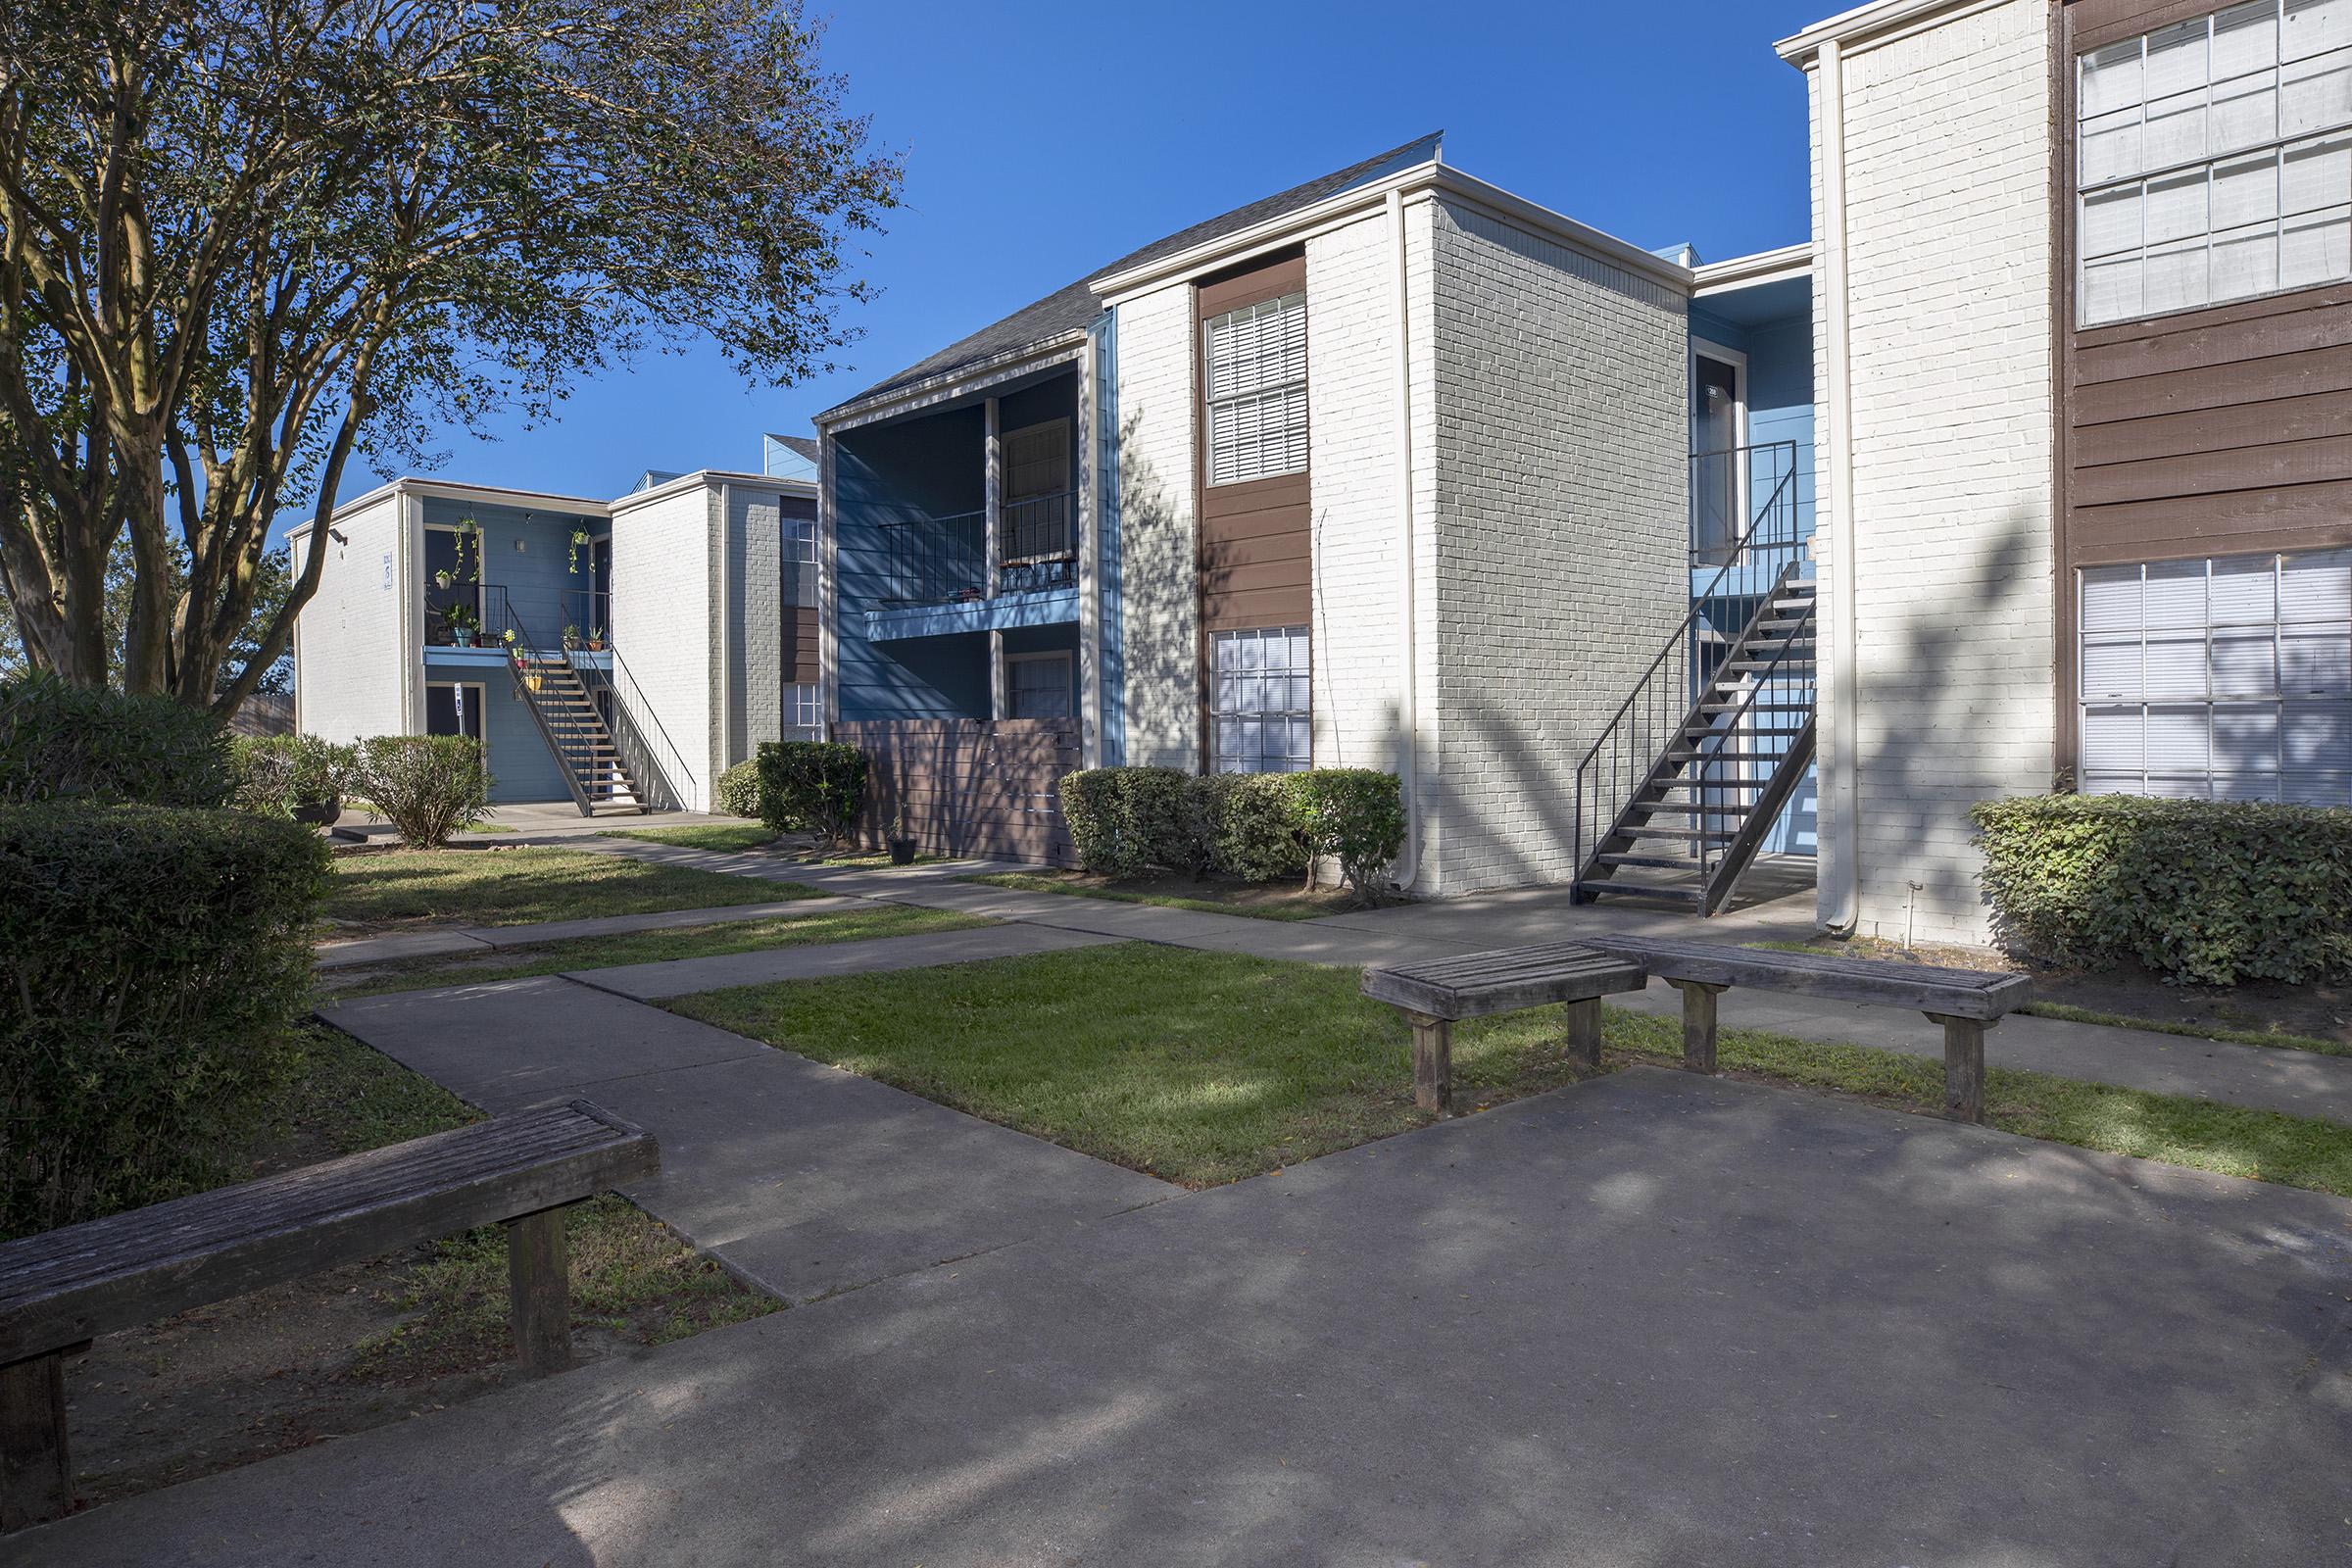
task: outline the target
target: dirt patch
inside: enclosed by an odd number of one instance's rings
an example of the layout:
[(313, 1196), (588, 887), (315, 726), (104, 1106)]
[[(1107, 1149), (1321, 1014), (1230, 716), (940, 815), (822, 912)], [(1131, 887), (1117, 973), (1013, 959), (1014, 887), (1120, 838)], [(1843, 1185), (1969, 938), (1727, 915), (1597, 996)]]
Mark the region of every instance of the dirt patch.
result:
[(2331, 983), (2292, 986), (2277, 982), (2258, 982), (2224, 988), (2172, 985), (2136, 964), (2096, 972), (2058, 969), (2022, 962), (1989, 949), (1923, 944), (1909, 950), (1884, 939), (1858, 937), (1842, 940), (1824, 936), (1789, 946), (1827, 954), (2029, 975), (2034, 981), (2034, 1001), (2122, 1020), (2143, 1020), (2227, 1038), (2280, 1035), (2281, 1046), (2316, 1040), (2352, 1054), (2352, 986)]

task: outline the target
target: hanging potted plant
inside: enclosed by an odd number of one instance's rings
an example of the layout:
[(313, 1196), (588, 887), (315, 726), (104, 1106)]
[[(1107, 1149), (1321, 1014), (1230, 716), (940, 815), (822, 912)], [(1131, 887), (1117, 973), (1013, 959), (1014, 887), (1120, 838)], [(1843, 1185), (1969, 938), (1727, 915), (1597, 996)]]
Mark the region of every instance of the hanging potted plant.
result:
[(579, 570), (579, 556), (581, 547), (591, 542), (591, 536), (585, 528), (576, 527), (571, 530), (569, 538), (568, 569), (571, 574), (577, 574)]
[(904, 807), (902, 803), (895, 809), (886, 843), (891, 863), (896, 866), (909, 865), (915, 860), (917, 849), (917, 841), (906, 833)]

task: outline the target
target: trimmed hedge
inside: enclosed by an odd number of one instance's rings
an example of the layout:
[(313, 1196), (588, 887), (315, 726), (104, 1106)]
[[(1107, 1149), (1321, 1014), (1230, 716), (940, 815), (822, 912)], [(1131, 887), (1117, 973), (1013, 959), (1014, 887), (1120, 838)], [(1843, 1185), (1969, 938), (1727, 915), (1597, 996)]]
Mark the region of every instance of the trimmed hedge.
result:
[(815, 830), (835, 844), (845, 841), (863, 809), (870, 768), (866, 756), (855, 746), (825, 742), (766, 742), (757, 748), (758, 813), (764, 824), (778, 833), (798, 829)]
[(236, 782), (233, 803), (241, 808), (272, 815), (288, 815), (295, 808), (320, 805), (350, 789), (358, 767), (359, 750), (355, 747), (330, 744), (311, 735), (278, 735), (270, 736), (233, 736), (229, 742)]
[(359, 793), (392, 823), (404, 841), (413, 848), (437, 848), (465, 824), (488, 813), (488, 793), (494, 781), (486, 770), (481, 743), (463, 736), (386, 735), (363, 741), (353, 781)]
[(292, 822), (236, 811), (49, 802), (0, 808), (0, 1238), (22, 1235), (203, 1189), (244, 1174), (228, 1162), (264, 1111), (289, 1057), (291, 1031), (310, 1004), (312, 928), (327, 884), (328, 851), (318, 835)]
[(76, 686), (51, 674), (37, 672), (0, 682), (0, 804), (20, 804), (52, 799), (75, 799), (101, 803), (133, 802), (172, 807), (214, 808), (229, 802), (236, 783), (224, 731), (210, 713), (163, 696), (135, 696)]
[(744, 817), (759, 816), (759, 766), (757, 760), (747, 760), (726, 768), (716, 779), (713, 794), (713, 808), (718, 813)]
[(1193, 775), (1164, 767), (1089, 769), (1064, 776), (1059, 793), (1081, 867), (1099, 875), (1130, 878), (1155, 868), (1200, 876), (1213, 869), (1251, 882), (1304, 875), (1318, 857), (1339, 859), (1345, 882), (1360, 901), (1378, 898), (1387, 867), (1403, 842), (1404, 820), (1398, 782), (1394, 774), (1362, 769), (1317, 769), (1299, 773)]
[(1985, 861), (1982, 877), (2003, 945), (2023, 955), (2073, 967), (2097, 968), (2132, 958), (2176, 984), (2230, 985), (2252, 979), (2301, 982), (2352, 973), (2352, 809), (2129, 797), (2061, 795), (1982, 803), (1971, 811)]

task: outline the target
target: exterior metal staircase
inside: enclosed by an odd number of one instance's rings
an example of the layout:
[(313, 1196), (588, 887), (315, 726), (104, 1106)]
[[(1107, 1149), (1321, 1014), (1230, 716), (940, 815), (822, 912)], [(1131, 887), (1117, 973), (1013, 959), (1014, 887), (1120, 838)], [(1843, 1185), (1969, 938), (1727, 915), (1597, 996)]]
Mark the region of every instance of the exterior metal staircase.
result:
[(650, 809), (582, 677), (565, 651), (550, 655), (524, 649), (518, 641), (514, 658), (515, 676), (544, 738), (564, 774), (569, 792), (583, 816), (613, 808), (642, 813)]
[(1709, 551), (1701, 564), (1722, 563), (1712, 579), (1694, 593), (1690, 612), (1578, 767), (1576, 790), (1575, 898), (1580, 904), (1610, 896), (1679, 905), (1704, 916), (1723, 908), (1814, 760), (1816, 724), (1815, 596), (1805, 539), (1796, 532), (1792, 464), (1737, 543)]

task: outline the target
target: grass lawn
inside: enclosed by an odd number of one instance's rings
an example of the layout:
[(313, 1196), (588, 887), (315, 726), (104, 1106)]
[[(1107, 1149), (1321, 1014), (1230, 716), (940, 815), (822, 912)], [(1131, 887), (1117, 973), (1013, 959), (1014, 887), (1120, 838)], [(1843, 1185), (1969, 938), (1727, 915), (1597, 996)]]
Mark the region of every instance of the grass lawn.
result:
[(748, 921), (630, 933), (525, 946), (497, 953), (422, 958), (324, 972), (323, 981), (337, 996), (360, 996), (656, 961), (966, 929), (998, 923), (987, 918), (932, 909), (881, 905), (858, 908), (825, 910)]
[(2331, 1055), (2352, 1055), (2352, 1044), (2271, 1029), (2260, 1030), (2134, 1017), (2062, 1003), (2035, 1001), (2019, 1009), (2027, 1014), (2059, 1020), (2152, 1031), (2170, 1035), (2248, 1045), (2284, 1048)]
[(426, 922), (506, 925), (687, 908), (728, 906), (820, 896), (816, 888), (684, 867), (652, 864), (593, 852), (540, 847), (383, 852), (337, 856), (326, 911), (331, 918), (365, 927), (390, 927)]
[(1298, 921), (1342, 912), (1355, 906), (1349, 895), (1336, 891), (1304, 892), (1295, 883), (1254, 884), (1221, 879), (1195, 879), (1185, 876), (1111, 879), (1075, 871), (1044, 870), (978, 874), (960, 880), (1015, 890), (1054, 893), (1264, 919)]
[[(1409, 1033), (1392, 1009), (1361, 998), (1355, 970), (1134, 945), (712, 993), (668, 1004), (675, 1010), (787, 1048), (1106, 1159), (1198, 1187), (1240, 1178), (1411, 1128), (1430, 1119), (1410, 1104)], [(1996, 1068), (1986, 1087), (1991, 1122), (2012, 1132), (2352, 1197), (2352, 1127)], [(1740, 1074), (1866, 1098), (1900, 1109), (1940, 1112), (1941, 1062), (1886, 1052), (1725, 1029), (1718, 1059)], [(1461, 1103), (1483, 1106), (1576, 1080), (1562, 1056), (1560, 1008), (1468, 1022), (1455, 1030), (1453, 1073)], [(1680, 1022), (1606, 1008), (1607, 1061), (1680, 1061)]]
[(605, 830), (600, 836), (629, 839), (722, 853), (736, 853), (764, 849), (778, 837), (776, 833), (759, 822), (698, 824), (661, 828)]

